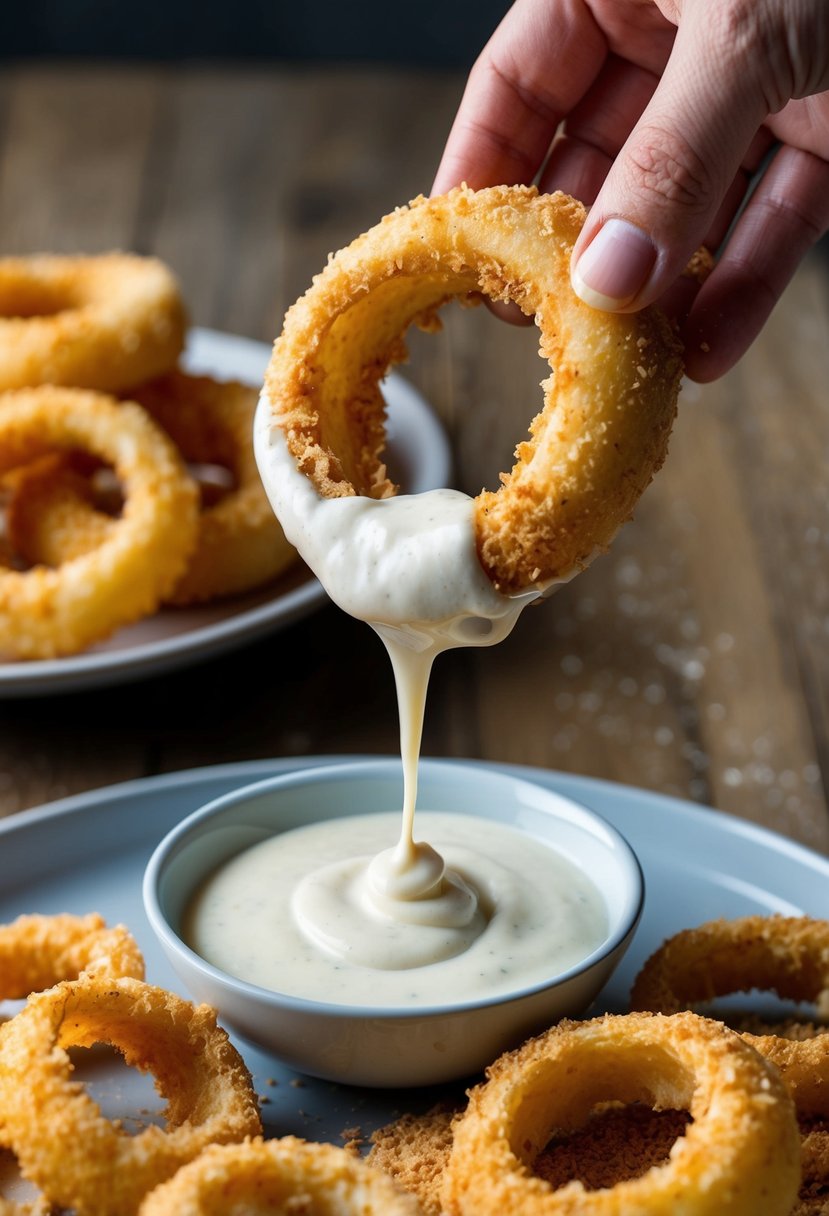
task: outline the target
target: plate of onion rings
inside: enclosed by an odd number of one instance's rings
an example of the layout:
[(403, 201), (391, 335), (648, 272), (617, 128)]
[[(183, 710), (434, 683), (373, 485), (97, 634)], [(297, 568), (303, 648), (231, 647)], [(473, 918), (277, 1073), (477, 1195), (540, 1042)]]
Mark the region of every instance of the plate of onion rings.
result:
[[(168, 1005), (185, 997), (142, 911), (141, 888), (144, 868), (156, 844), (177, 822), (207, 801), (253, 781), (307, 767), (336, 763), (341, 757), (294, 758), (209, 767), (143, 779), (79, 795), (22, 813), (0, 824), (0, 850), (6, 876), (0, 896), (0, 926), (22, 918), (81, 919), (94, 942), (108, 932), (123, 954), (133, 937), (143, 955), (147, 981), (166, 989)], [(526, 777), (592, 808), (625, 834), (641, 861), (647, 892), (644, 914), (632, 948), (589, 1013), (628, 1014), (634, 980), (648, 958), (672, 935), (715, 918), (759, 918), (828, 916), (829, 860), (789, 840), (734, 817), (670, 797), (569, 774), (509, 766), (510, 774)], [(437, 1106), (462, 1102), (463, 1085), (412, 1091), (358, 1090), (300, 1076), (244, 1043), (235, 1044), (251, 1074), (266, 1138), (296, 1136), (311, 1142), (354, 1143), (366, 1150), (373, 1131), (400, 1121), (401, 1111), (424, 1120)], [(161, 1103), (147, 1079), (108, 1054), (82, 1065), (77, 1073), (106, 1119), (119, 1119), (137, 1128), (162, 1121)], [(5, 1198), (29, 1198), (24, 1183), (10, 1182), (0, 1168), (0, 1194)], [(15, 1013), (20, 1004), (0, 1003), (0, 1020)], [(101, 927), (101, 917), (109, 926), (126, 925), (131, 937)], [(135, 981), (119, 982), (128, 996)]]
[[(322, 587), (302, 564), (293, 564), (275, 580), (260, 589), (206, 602), (167, 606), (75, 655), (21, 662), (0, 661), (0, 697), (28, 697), (116, 684), (168, 672), (224, 653), (287, 626), (321, 607), (327, 601)], [(399, 374), (390, 374), (383, 386), (388, 405), (389, 465), (396, 479), (410, 493), (449, 485), (451, 459), (448, 441), (442, 426), (420, 393)], [(259, 387), (270, 357), (270, 346), (252, 339), (203, 328), (190, 329), (181, 365), (185, 373)]]

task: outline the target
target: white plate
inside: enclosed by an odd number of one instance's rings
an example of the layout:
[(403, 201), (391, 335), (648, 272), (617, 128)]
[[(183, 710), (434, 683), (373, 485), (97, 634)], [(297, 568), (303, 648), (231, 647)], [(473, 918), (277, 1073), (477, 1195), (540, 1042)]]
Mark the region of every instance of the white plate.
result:
[[(304, 566), (298, 566), (267, 588), (238, 597), (185, 609), (166, 609), (127, 628), (81, 654), (54, 660), (0, 663), (0, 698), (42, 695), (126, 682), (170, 671), (206, 657), (211, 658), (288, 625), (321, 606), (327, 599), (321, 586)], [(414, 493), (450, 484), (451, 454), (445, 432), (423, 397), (405, 380), (393, 372), (383, 386), (388, 405), (388, 463), (392, 477), (407, 490)], [(270, 346), (245, 338), (206, 329), (192, 329), (183, 361), (190, 371), (260, 385), (270, 357)]]
[[(646, 896), (643, 920), (623, 964), (597, 1002), (597, 1009), (624, 1011), (632, 979), (647, 956), (668, 934), (711, 918), (773, 912), (829, 917), (829, 860), (786, 839), (729, 816), (662, 796), (595, 780), (512, 766), (507, 771), (532, 778), (592, 808), (614, 824), (637, 851), (645, 876)], [(171, 827), (202, 804), (241, 785), (296, 768), (342, 761), (343, 756), (258, 762), (201, 769), (140, 780), (74, 797), (0, 822), (3, 887), (0, 897), (0, 922), (25, 912), (98, 911), (112, 923), (122, 921), (132, 929), (145, 953), (149, 981), (180, 991), (181, 987), (162, 954), (144, 915), (141, 897), (142, 873), (153, 848)], [(366, 1134), (401, 1110), (424, 1110), (438, 1098), (435, 1090), (401, 1093), (345, 1089), (326, 1082), (300, 1079), (260, 1052), (241, 1047), (259, 1092), (268, 1097), (262, 1113), (269, 1135), (289, 1134), (338, 1141), (342, 1129), (359, 1125)], [(127, 1115), (145, 1104), (145, 1090), (133, 1103), (130, 1085), (119, 1073), (117, 1112)], [(98, 1093), (108, 1096), (105, 1076)]]

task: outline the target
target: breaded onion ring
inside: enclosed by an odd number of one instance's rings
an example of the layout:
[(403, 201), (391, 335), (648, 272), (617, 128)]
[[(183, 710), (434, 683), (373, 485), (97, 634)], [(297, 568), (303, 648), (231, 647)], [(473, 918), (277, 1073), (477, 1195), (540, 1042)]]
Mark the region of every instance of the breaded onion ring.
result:
[(167, 267), (157, 259), (114, 253), (108, 255), (75, 257), (47, 255), (0, 258), (0, 390), (28, 387), (49, 383), (120, 392), (171, 369), (183, 347), (186, 319), (178, 285)]
[[(0, 1056), (0, 1105), (5, 1117), (4, 1135), (17, 1156), (23, 1176), (36, 1184), (51, 1202), (86, 1216), (131, 1216), (145, 1195), (212, 1143), (235, 1142), (262, 1132), (250, 1075), (209, 1006), (194, 1006), (169, 992), (132, 979), (91, 976), (37, 993), (4, 1028)], [(167, 1100), (166, 1130), (152, 1124), (133, 1137), (106, 1118), (81, 1085), (72, 1081), (68, 1047), (88, 1047), (101, 1042), (116, 1046), (128, 1064), (153, 1073), (159, 1090)]]
[(247, 591), (271, 581), (298, 558), (295, 549), (287, 542), (265, 494), (254, 456), (252, 441), (253, 420), (259, 391), (243, 384), (193, 376), (177, 371), (137, 389), (133, 395), (172, 438), (188, 463), (220, 465), (232, 472), (235, 487), (201, 511), (197, 544), (186, 570), (165, 601), (183, 605)]
[[(716, 1023), (686, 1012), (669, 1017), (643, 1014), (605, 1017), (583, 1023), (564, 1023), (497, 1061), (488, 1072), (489, 1079), (471, 1092), (469, 1106), (454, 1128), (453, 1145), (444, 1181), (443, 1202), (448, 1216), (542, 1216), (600, 1216), (645, 1216), (665, 1212), (694, 1216), (786, 1216), (797, 1197), (800, 1173), (798, 1131), (792, 1101), (776, 1071), (736, 1034)], [(600, 1102), (642, 1102), (656, 1109), (687, 1109), (694, 1119), (666, 1164), (608, 1189), (588, 1191), (576, 1180), (556, 1189), (528, 1171), (554, 1132), (580, 1127)]]
[[(756, 989), (776, 992), (782, 999), (814, 1003), (824, 1016), (829, 1012), (829, 922), (812, 918), (772, 915), (713, 921), (681, 932), (666, 941), (645, 963), (634, 983), (631, 998), (633, 1008), (671, 1013), (727, 995)], [(829, 1035), (816, 1033), (814, 1027), (806, 1028), (805, 1036), (796, 1036), (793, 1027), (784, 1025), (782, 1033), (742, 1033), (750, 1044), (778, 1067), (801, 1115), (829, 1117)]]
[(244, 1212), (246, 1216), (278, 1212), (312, 1213), (317, 1216), (417, 1216), (421, 1212), (415, 1198), (399, 1190), (389, 1177), (342, 1149), (330, 1144), (310, 1143), (291, 1137), (274, 1140), (256, 1140), (234, 1145), (211, 1148), (146, 1197), (139, 1210), (139, 1216), (226, 1216), (230, 1212)]
[(516, 448), (517, 463), (496, 493), (482, 492), (475, 501), (475, 539), (482, 566), (498, 589), (510, 593), (576, 572), (611, 541), (664, 459), (675, 411), (681, 370), (678, 344), (666, 319), (655, 310), (613, 315), (588, 308), (574, 295), (569, 282), (570, 254), (585, 217), (583, 206), (564, 195), (540, 196), (535, 188), (515, 186), (472, 191), (462, 186), (439, 198), (419, 198), (398, 209), (329, 260), (307, 293), (288, 312), (266, 377), (265, 396), (298, 466), (324, 498), (360, 494), (382, 499), (395, 491), (379, 458), (384, 442), (384, 404), (379, 384), (390, 365), (406, 356), (401, 335), (412, 322), (427, 330), (437, 327), (436, 309), (453, 296), (467, 302), (474, 293), (516, 304), (536, 321), (541, 337), (540, 353), (553, 372), (544, 383), (544, 406), (531, 426), (531, 438)]
[(723, 995), (756, 989), (774, 991), (783, 999), (816, 1003), (821, 1013), (829, 1014), (829, 922), (805, 917), (761, 916), (757, 915), (731, 920), (716, 920), (681, 932), (668, 939), (645, 963), (635, 980), (631, 996), (632, 1008), (670, 1014)]
[(0, 926), (0, 1000), (21, 999), (63, 981), (90, 975), (144, 979), (144, 960), (135, 940), (123, 925), (108, 927), (100, 915), (93, 913), (83, 916), (66, 915), (21, 915), (14, 922)]
[[(196, 546), (179, 581), (165, 599), (165, 603), (185, 605), (245, 592), (272, 581), (298, 558), (295, 549), (288, 543), (267, 499), (254, 458), (251, 431), (259, 392), (248, 386), (175, 372), (136, 389), (132, 396), (170, 436), (185, 459), (195, 465), (217, 465), (231, 472), (235, 485), (215, 501), (202, 504)], [(116, 524), (110, 515), (96, 507), (92, 482), (65, 461), (62, 466), (45, 467), (44, 461), (21, 471), (10, 491), (6, 513), (8, 537), (13, 550), (32, 564), (56, 565), (91, 551), (104, 541)]]
[(28, 571), (0, 570), (0, 653), (18, 658), (45, 658), (72, 653), (155, 610), (181, 574), (196, 539), (198, 508), (196, 488), (172, 442), (139, 406), (81, 390), (46, 386), (7, 394), (0, 402), (0, 473), (35, 461), (50, 451), (81, 448), (111, 465), (124, 490), (124, 508), (116, 527), (99, 547), (54, 569), (38, 566)]

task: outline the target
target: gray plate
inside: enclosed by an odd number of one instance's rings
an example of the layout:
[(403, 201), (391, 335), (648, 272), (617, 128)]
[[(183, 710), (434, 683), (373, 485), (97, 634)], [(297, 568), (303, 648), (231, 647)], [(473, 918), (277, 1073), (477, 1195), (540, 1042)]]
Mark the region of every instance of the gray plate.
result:
[[(732, 817), (671, 798), (595, 780), (540, 770), (509, 767), (508, 771), (523, 775), (595, 809), (623, 833), (639, 856), (646, 880), (645, 910), (637, 936), (619, 971), (597, 1002), (597, 1009), (624, 1011), (632, 979), (646, 957), (667, 935), (709, 919), (764, 913), (829, 917), (829, 860), (779, 836)], [(142, 871), (154, 847), (171, 827), (207, 801), (242, 785), (293, 769), (343, 761), (342, 755), (224, 765), (138, 780), (67, 799), (0, 821), (0, 922), (24, 913), (99, 912), (111, 923), (124, 922), (131, 928), (145, 953), (149, 981), (178, 991), (182, 988), (158, 948), (144, 916), (141, 898)], [(342, 1130), (359, 1125), (366, 1134), (401, 1110), (424, 1110), (437, 1100), (437, 1091), (386, 1092), (348, 1089), (312, 1079), (302, 1079), (253, 1049), (240, 1045), (259, 1091), (269, 1099), (263, 1109), (267, 1133), (339, 1141)], [(128, 1117), (146, 1107), (146, 1089), (132, 1073), (99, 1067), (95, 1090), (108, 1111)]]
[[(285, 627), (319, 608), (327, 600), (322, 587), (304, 565), (298, 565), (270, 586), (250, 593), (180, 609), (165, 608), (79, 654), (52, 660), (25, 662), (0, 662), (0, 698), (47, 695), (121, 683), (164, 673), (222, 654)], [(448, 486), (451, 470), (450, 448), (442, 426), (421, 394), (401, 376), (392, 372), (383, 384), (388, 408), (388, 461), (390, 476), (411, 493)], [(255, 385), (261, 385), (272, 348), (261, 342), (208, 329), (191, 329), (183, 362), (193, 372)]]

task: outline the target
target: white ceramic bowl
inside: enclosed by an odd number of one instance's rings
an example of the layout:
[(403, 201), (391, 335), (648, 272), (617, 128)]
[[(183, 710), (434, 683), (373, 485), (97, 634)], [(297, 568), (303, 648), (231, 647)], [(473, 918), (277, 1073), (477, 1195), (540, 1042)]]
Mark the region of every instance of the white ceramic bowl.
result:
[(435, 760), (420, 761), (418, 801), (421, 806), (508, 823), (546, 842), (590, 875), (605, 900), (609, 928), (604, 942), (578, 965), (544, 983), (495, 998), (424, 1008), (377, 1008), (323, 1003), (263, 989), (222, 972), (195, 953), (180, 936), (185, 909), (197, 887), (219, 864), (266, 837), (316, 820), (398, 809), (402, 803), (402, 781), (399, 761), (356, 761), (295, 772), (234, 791), (192, 814), (168, 834), (152, 855), (144, 878), (144, 901), (149, 921), (172, 965), (193, 997), (216, 1006), (224, 1023), (238, 1035), (299, 1071), (343, 1083), (380, 1087), (401, 1087), (434, 1084), (475, 1074), (504, 1050), (565, 1016), (583, 1014), (603, 986), (629, 945), (641, 912), (644, 895), (642, 875), (636, 857), (619, 833), (595, 813), (542, 787), (485, 766)]

